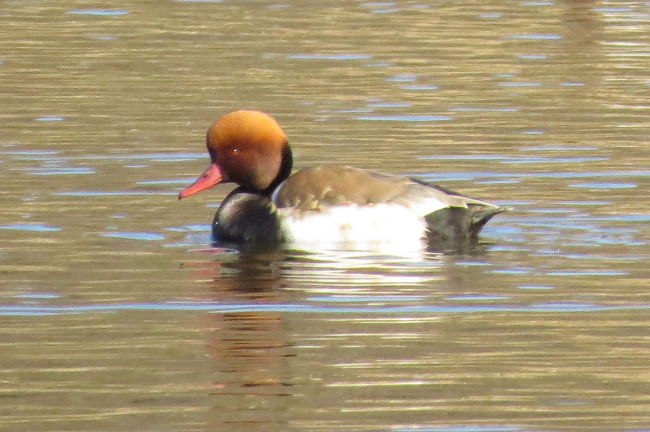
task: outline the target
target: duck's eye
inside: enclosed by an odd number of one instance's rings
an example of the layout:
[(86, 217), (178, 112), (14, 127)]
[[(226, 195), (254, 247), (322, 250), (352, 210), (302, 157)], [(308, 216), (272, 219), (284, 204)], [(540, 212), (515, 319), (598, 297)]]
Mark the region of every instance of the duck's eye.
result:
[(230, 151), (231, 154), (238, 154), (239, 152), (239, 148), (233, 147), (235, 148), (231, 148)]

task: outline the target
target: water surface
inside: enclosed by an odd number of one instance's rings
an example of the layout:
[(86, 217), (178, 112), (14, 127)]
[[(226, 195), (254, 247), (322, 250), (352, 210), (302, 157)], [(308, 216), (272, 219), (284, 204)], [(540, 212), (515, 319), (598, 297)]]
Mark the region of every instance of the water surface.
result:
[[(15, 1), (2, 17), (0, 167), (3, 184), (0, 218), (0, 428), (15, 431), (105, 430), (234, 431), (641, 431), (650, 429), (648, 341), (650, 233), (648, 130), (648, 42), (650, 7), (644, 2), (554, 1), (484, 2), (244, 2), (224, 1), (117, 2), (110, 5)], [(230, 187), (225, 185), (178, 203), (175, 195), (205, 169), (204, 130), (219, 115), (238, 108), (262, 109), (276, 116), (290, 137), (298, 168), (329, 161), (415, 177), (514, 209), (488, 223), (478, 248), (459, 254), (350, 251), (240, 250), (211, 245), (209, 222)]]

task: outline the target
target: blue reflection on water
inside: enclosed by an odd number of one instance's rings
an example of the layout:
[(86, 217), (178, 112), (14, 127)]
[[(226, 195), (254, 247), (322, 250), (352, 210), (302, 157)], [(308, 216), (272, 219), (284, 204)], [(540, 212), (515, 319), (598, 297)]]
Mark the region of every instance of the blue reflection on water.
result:
[(372, 302), (402, 302), (419, 301), (424, 300), (424, 297), (418, 296), (406, 296), (384, 295), (377, 296), (357, 295), (351, 295), (347, 296), (343, 295), (335, 295), (331, 296), (316, 296), (307, 298), (310, 301), (340, 303)]
[(422, 84), (420, 85), (404, 85), (400, 86), (400, 89), (414, 91), (422, 91), (435, 90), (439, 89), (439, 87), (435, 85), (428, 85)]
[(192, 311), (208, 313), (247, 313), (254, 312), (350, 314), (455, 314), (520, 312), (543, 313), (611, 311), (618, 310), (645, 310), (650, 309), (650, 305), (645, 304), (631, 305), (599, 305), (587, 303), (543, 303), (525, 306), (476, 305), (468, 306), (444, 306), (428, 305), (406, 306), (338, 306), (299, 304), (224, 304), (209, 302), (165, 302), (161, 303), (143, 303), (43, 306), (39, 305), (0, 305), (0, 316), (18, 315), (23, 316), (56, 315), (94, 313), (111, 313), (125, 311)]
[(126, 15), (130, 13), (128, 11), (120, 10), (113, 10), (91, 9), (81, 9), (77, 10), (72, 10), (67, 12), (68, 14), (77, 15), (85, 15), (106, 16), (117, 16)]
[(211, 225), (203, 224), (189, 224), (191, 225), (186, 225), (175, 227), (169, 227), (165, 229), (172, 232), (206, 232), (211, 230)]
[[(495, 160), (505, 164), (528, 164), (545, 163), (576, 163), (593, 162), (608, 161), (609, 157), (564, 157), (520, 156), (486, 155), (446, 155), (424, 156), (419, 158), (423, 160)], [(580, 173), (584, 176), (598, 175), (600, 173), (594, 172), (592, 173)], [(490, 172), (489, 175), (494, 175), (494, 172)], [(564, 173), (551, 173), (554, 174), (566, 174)], [(557, 149), (560, 151), (565, 149)]]
[(410, 122), (422, 122), (445, 121), (451, 120), (454, 118), (447, 116), (419, 115), (398, 115), (384, 116), (378, 115), (376, 116), (357, 116), (356, 118), (357, 120), (380, 121), (387, 121)]
[(522, 55), (517, 55), (517, 58), (525, 60), (539, 60), (546, 59), (550, 56), (542, 54), (520, 54)]
[(498, 86), (503, 87), (541, 87), (543, 84), (539, 82), (500, 82), (502, 83), (497, 83)]
[(183, 185), (189, 183), (194, 180), (186, 178), (182, 178), (180, 179), (171, 179), (151, 180), (147, 180), (137, 181), (136, 184), (143, 185)]
[(518, 287), (519, 289), (528, 290), (552, 290), (556, 288), (554, 286), (546, 285), (519, 285)]
[(575, 271), (571, 270), (565, 271), (553, 271), (545, 273), (551, 276), (619, 276), (626, 275), (629, 273), (624, 271), (604, 270), (579, 270)]
[(504, 300), (511, 298), (507, 296), (499, 296), (477, 295), (465, 295), (463, 296), (458, 296), (446, 297), (445, 300), (462, 301), (483, 301)]
[(633, 183), (619, 183), (603, 182), (601, 183), (577, 183), (569, 185), (570, 187), (577, 188), (582, 188), (603, 189), (618, 189), (631, 188), (635, 188), (638, 186)]
[(177, 195), (177, 192), (155, 191), (88, 191), (71, 191), (67, 192), (60, 192), (52, 193), (52, 195), (57, 196), (80, 197), (91, 197), (114, 196), (128, 196), (151, 195)]
[[(460, 172), (440, 173), (436, 173), (408, 174), (412, 177), (420, 178), (425, 181), (440, 181), (473, 180), (483, 178), (492, 178), (496, 177), (511, 178), (586, 178), (609, 177), (615, 178), (620, 177), (646, 177), (650, 176), (650, 171), (617, 171), (583, 172), (568, 171), (556, 172), (533, 172), (515, 173), (488, 171), (458, 171)], [(427, 156), (419, 158), (425, 160), (434, 160), (439, 159), (443, 160), (447, 157), (460, 160), (499, 160), (504, 159), (504, 157), (493, 155), (461, 156), (456, 155), (449, 156)]]
[(104, 237), (119, 238), (135, 240), (142, 240), (149, 241), (163, 240), (167, 237), (162, 234), (147, 232), (112, 232), (108, 233), (103, 233), (102, 236)]
[(490, 426), (469, 425), (465, 426), (442, 426), (444, 427), (413, 426), (399, 427), (391, 430), (395, 432), (505, 432), (522, 431), (522, 428), (514, 426)]
[(374, 57), (372, 55), (362, 54), (295, 54), (287, 56), (290, 59), (295, 59), (318, 60), (356, 60), (371, 59)]
[[(598, 147), (588, 146), (567, 146), (561, 145), (556, 147), (554, 146), (540, 146), (522, 147), (518, 150), (523, 151), (593, 151), (598, 150)], [(526, 131), (523, 133), (532, 134), (543, 134), (543, 131)]]
[(15, 298), (26, 299), (53, 299), (58, 298), (61, 296), (60, 295), (52, 293), (30, 293), (26, 294), (19, 294), (14, 296)]
[(552, 1), (523, 1), (525, 2), (521, 2), (520, 5), (525, 6), (547, 6), (556, 4)]
[(118, 37), (113, 35), (95, 35), (90, 37), (93, 39), (110, 41), (113, 40), (118, 40)]
[(517, 35), (511, 35), (504, 37), (508, 39), (539, 40), (556, 40), (563, 39), (563, 36), (554, 34), (521, 34)]
[(59, 116), (45, 116), (43, 117), (39, 117), (34, 120), (37, 121), (42, 121), (46, 122), (57, 121), (62, 121), (66, 118)]
[(520, 108), (512, 107), (457, 107), (455, 108), (451, 108), (450, 111), (463, 112), (518, 112)]
[(591, 10), (595, 12), (606, 13), (622, 13), (631, 12), (635, 9), (628, 7), (595, 7)]
[(369, 107), (374, 108), (396, 108), (409, 107), (413, 105), (410, 103), (403, 103), (397, 102), (393, 103), (389, 102), (385, 102), (383, 103), (379, 102), (377, 103), (373, 103), (369, 104)]
[(80, 175), (95, 174), (97, 171), (91, 168), (83, 167), (71, 168), (73, 167), (62, 167), (60, 168), (36, 169), (27, 171), (29, 175), (45, 176), (68, 175)]
[(11, 151), (0, 151), (0, 155), (21, 156), (35, 156), (52, 155), (60, 153), (56, 150), (13, 150)]
[(480, 18), (487, 19), (495, 19), (502, 18), (503, 16), (503, 14), (499, 13), (483, 13), (479, 15)]
[(24, 231), (45, 232), (53, 232), (62, 230), (62, 228), (52, 226), (48, 225), (36, 224), (7, 224), (5, 225), (0, 225), (0, 229), (5, 230), (19, 230)]
[(417, 77), (415, 74), (399, 74), (392, 77), (387, 78), (386, 81), (395, 82), (412, 82), (416, 81)]
[[(206, 153), (174, 152), (168, 153), (134, 154), (128, 155), (84, 155), (60, 157), (55, 158), (57, 162), (62, 163), (66, 161), (85, 160), (98, 160), (102, 161), (106, 160), (115, 161), (147, 160), (153, 162), (180, 162), (193, 161), (199, 159), (206, 159)], [(60, 151), (44, 150), (21, 150), (19, 151), (0, 151), (0, 154), (4, 155), (19, 156), (13, 159), (22, 160), (28, 160), (54, 162), (48, 155), (58, 154)]]

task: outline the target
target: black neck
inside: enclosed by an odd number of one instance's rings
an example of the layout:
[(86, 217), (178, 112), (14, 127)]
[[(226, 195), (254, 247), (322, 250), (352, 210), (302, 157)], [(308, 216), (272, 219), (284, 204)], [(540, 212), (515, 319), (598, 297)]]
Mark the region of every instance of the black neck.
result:
[(281, 183), (285, 180), (291, 175), (292, 167), (292, 160), (293, 162), (292, 152), (287, 142), (284, 147), (282, 152), (280, 168), (277, 175), (271, 184), (264, 190), (260, 192), (265, 195), (270, 195), (275, 189)]

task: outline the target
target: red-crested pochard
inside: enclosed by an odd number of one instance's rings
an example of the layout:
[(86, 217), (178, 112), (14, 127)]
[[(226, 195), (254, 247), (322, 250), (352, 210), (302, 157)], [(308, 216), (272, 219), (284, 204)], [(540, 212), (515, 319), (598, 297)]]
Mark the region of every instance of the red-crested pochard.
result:
[(239, 186), (225, 198), (216, 214), (213, 225), (213, 233), (220, 241), (279, 243), (316, 243), (320, 241), (342, 245), (413, 241), (434, 247), (440, 243), (463, 243), (476, 239), (480, 230), (490, 218), (506, 208), (464, 196), (441, 187), (398, 176), (371, 172), (347, 166), (323, 165), (302, 169), (292, 174), (292, 154), (285, 133), (273, 118), (263, 112), (243, 110), (225, 114), (208, 129), (206, 143), (212, 163), (198, 179), (179, 194), (179, 200), (221, 183), (232, 182)]

